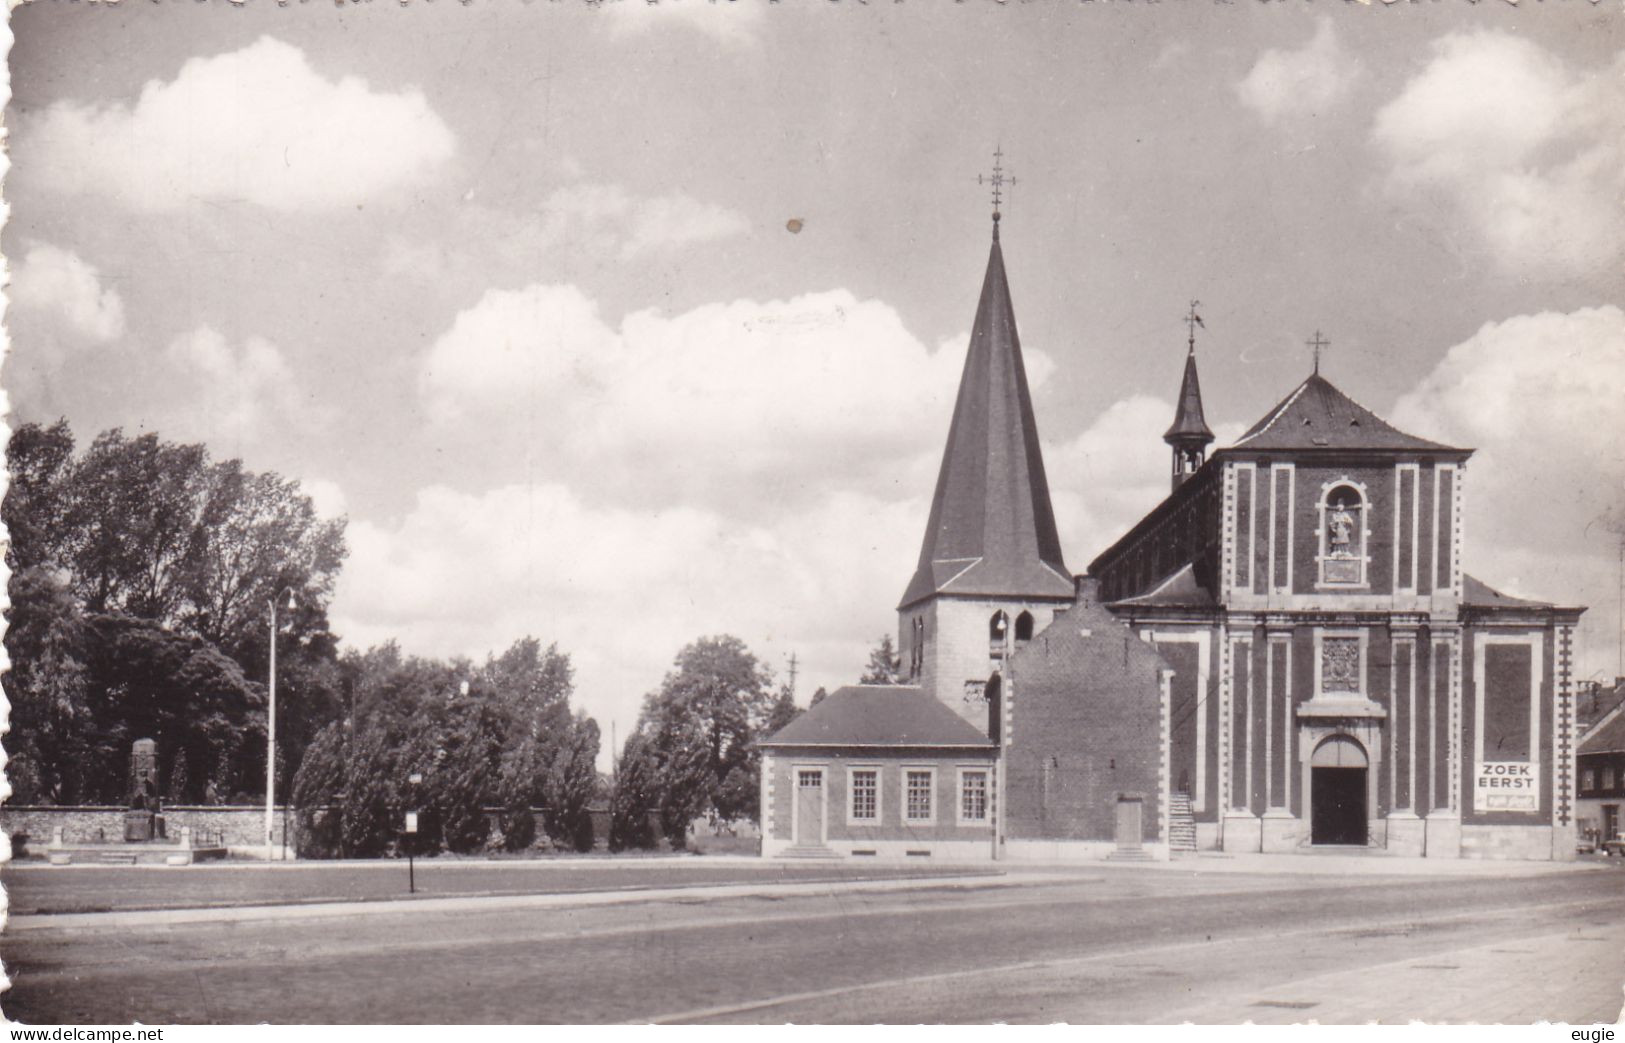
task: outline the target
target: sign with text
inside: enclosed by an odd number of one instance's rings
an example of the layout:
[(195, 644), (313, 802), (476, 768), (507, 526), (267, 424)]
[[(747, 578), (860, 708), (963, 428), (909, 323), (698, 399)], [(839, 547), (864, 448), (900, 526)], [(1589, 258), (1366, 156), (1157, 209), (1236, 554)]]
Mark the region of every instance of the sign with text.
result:
[(405, 824), (404, 831), (407, 833), (418, 833), (418, 812), (407, 812), (405, 815)]
[(1478, 762), (1474, 782), (1474, 809), (1479, 812), (1500, 811), (1537, 813), (1539, 809), (1540, 794), (1539, 779), (1539, 765), (1525, 762), (1485, 762)]

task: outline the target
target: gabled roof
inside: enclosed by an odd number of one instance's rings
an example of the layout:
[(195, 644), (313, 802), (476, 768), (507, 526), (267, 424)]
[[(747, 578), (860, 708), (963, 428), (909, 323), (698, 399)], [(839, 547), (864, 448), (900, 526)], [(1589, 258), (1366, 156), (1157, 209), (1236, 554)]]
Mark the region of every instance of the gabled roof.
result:
[(1173, 424), (1164, 435), (1164, 440), (1172, 444), (1183, 442), (1199, 442), (1203, 444), (1213, 441), (1215, 436), (1205, 423), (1194, 350), (1190, 350), (1187, 355), (1176, 414)]
[(993, 242), (917, 568), (899, 604), (903, 608), (936, 593), (1005, 596), (1071, 597), (1074, 581), (1063, 560), (996, 225)]
[(1582, 736), (1577, 748), (1577, 754), (1613, 753), (1625, 752), (1625, 704), (1622, 704), (1603, 717)]
[(1311, 376), (1260, 420), (1229, 448), (1250, 450), (1317, 449), (1363, 449), (1468, 452), (1401, 432), (1369, 410), (1355, 402), (1317, 373)]
[(771, 736), (758, 741), (758, 746), (849, 746), (994, 748), (993, 742), (939, 700), (915, 686), (861, 685), (842, 687), (808, 709)]
[(1208, 609), (1217, 607), (1217, 602), (1212, 593), (1200, 585), (1195, 576), (1193, 563), (1188, 563), (1145, 594), (1119, 600), (1112, 604), (1122, 606), (1191, 608)]

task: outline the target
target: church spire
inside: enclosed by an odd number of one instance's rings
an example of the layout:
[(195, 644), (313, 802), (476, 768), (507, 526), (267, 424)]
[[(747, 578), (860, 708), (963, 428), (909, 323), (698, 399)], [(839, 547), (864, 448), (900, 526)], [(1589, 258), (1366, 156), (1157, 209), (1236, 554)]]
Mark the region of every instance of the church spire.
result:
[(899, 607), (907, 607), (939, 593), (1002, 597), (1070, 598), (1075, 585), (1062, 557), (1006, 275), (995, 210), (994, 234), (967, 355), (916, 572), (906, 590)]
[(1205, 422), (1194, 350), (1194, 331), (1199, 326), (1206, 327), (1197, 312), (1200, 302), (1192, 300), (1186, 321), (1189, 329), (1187, 357), (1174, 422), (1162, 438), (1172, 447), (1172, 488), (1176, 490), (1203, 465), (1207, 445), (1215, 439)]

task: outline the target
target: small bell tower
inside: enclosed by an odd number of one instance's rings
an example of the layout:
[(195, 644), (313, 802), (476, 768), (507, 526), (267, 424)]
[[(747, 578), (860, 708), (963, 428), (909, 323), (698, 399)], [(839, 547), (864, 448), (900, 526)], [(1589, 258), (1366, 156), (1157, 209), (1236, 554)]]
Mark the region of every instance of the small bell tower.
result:
[(1205, 422), (1194, 350), (1194, 331), (1199, 326), (1206, 327), (1197, 311), (1200, 302), (1192, 300), (1186, 320), (1188, 327), (1188, 350), (1174, 423), (1162, 437), (1172, 448), (1171, 489), (1176, 490), (1203, 465), (1207, 447), (1215, 437)]

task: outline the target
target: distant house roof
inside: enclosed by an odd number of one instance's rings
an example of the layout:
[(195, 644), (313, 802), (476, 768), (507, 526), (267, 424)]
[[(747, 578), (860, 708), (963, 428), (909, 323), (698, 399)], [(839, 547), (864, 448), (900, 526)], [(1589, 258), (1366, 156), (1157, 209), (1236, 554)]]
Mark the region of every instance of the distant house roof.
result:
[(1378, 449), (1468, 452), (1401, 432), (1369, 410), (1355, 402), (1317, 373), (1311, 376), (1260, 420), (1229, 448), (1252, 450)]
[(1195, 576), (1194, 564), (1188, 563), (1145, 594), (1116, 601), (1113, 605), (1128, 606), (1194, 608), (1216, 608), (1217, 602), (1212, 593), (1200, 585)]
[(1577, 749), (1578, 754), (1614, 753), (1625, 752), (1625, 704), (1617, 707), (1601, 719), (1582, 737)]
[(758, 746), (849, 746), (995, 748), (993, 742), (942, 702), (915, 686), (858, 685), (840, 688), (769, 737), (758, 742)]
[(1471, 607), (1542, 608), (1554, 608), (1551, 603), (1518, 598), (1499, 592), (1471, 575), (1463, 574), (1463, 591), (1462, 604)]

